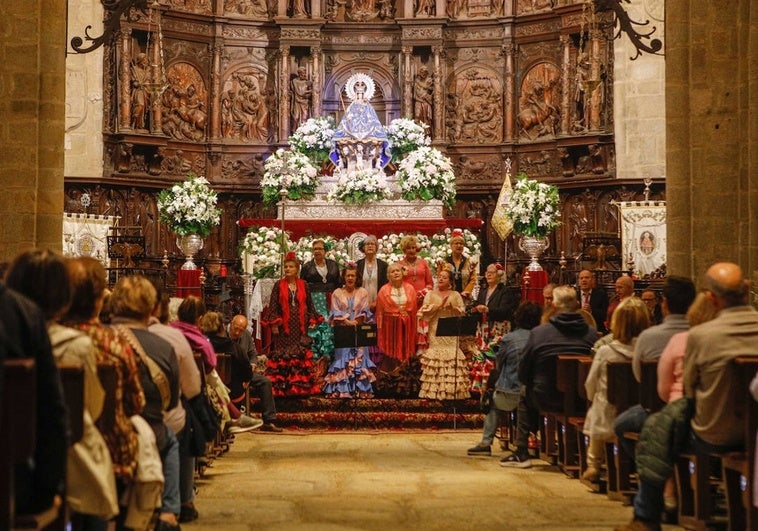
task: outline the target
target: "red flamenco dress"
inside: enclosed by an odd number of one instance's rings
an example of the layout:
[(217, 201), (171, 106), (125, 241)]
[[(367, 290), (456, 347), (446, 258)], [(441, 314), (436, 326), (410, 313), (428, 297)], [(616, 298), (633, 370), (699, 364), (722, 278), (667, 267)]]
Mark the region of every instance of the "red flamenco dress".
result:
[(274, 396), (305, 396), (320, 393), (320, 387), (315, 381), (313, 373), (314, 366), (313, 353), (310, 347), (311, 339), (307, 333), (308, 327), (316, 324), (323, 319), (315, 310), (305, 282), (298, 278), (296, 282), (296, 291), (289, 290), (287, 279), (280, 279), (272, 290), (269, 306), (262, 312), (261, 321), (263, 325), (279, 327), (279, 334), (272, 334), (272, 347), (266, 366), (266, 375), (272, 382)]

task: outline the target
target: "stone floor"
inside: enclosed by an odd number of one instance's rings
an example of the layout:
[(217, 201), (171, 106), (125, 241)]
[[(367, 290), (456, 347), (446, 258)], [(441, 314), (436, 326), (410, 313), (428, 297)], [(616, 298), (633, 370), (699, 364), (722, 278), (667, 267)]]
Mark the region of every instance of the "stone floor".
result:
[[(469, 458), (465, 450), (477, 442), (480, 432), (464, 431), (437, 433), (395, 433), (339, 432), (331, 434), (286, 432), (282, 434), (247, 433), (239, 435), (228, 453), (216, 461), (200, 482), (196, 504), (201, 516), (196, 522), (182, 525), (188, 531), (216, 530), (328, 530), (332, 531), (413, 529), (418, 530), (547, 530), (551, 529), (572, 530), (610, 529), (631, 519), (631, 508), (588, 491), (578, 480), (568, 479), (554, 467), (540, 460), (533, 460), (533, 468), (525, 470), (506, 469), (499, 466), (499, 450), (490, 458)], [(663, 526), (668, 531), (682, 529), (674, 526)]]

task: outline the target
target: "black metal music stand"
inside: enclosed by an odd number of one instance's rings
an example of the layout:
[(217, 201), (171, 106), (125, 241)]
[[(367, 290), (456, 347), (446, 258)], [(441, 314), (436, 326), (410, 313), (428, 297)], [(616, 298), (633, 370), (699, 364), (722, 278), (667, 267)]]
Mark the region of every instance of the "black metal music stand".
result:
[[(377, 325), (372, 323), (367, 324), (347, 326), (337, 326), (333, 327), (335, 348), (357, 348), (375, 346), (377, 345)], [(366, 414), (358, 409), (358, 393), (356, 391), (352, 398), (345, 402), (350, 408), (349, 412), (354, 422), (354, 430), (358, 430), (358, 423), (359, 417), (371, 424)]]
[[(441, 337), (456, 337), (456, 351), (454, 359), (454, 397), (457, 390), (457, 370), (458, 366), (457, 357), (457, 351), (460, 350), (460, 337), (476, 335), (477, 326), (480, 319), (479, 315), (465, 315), (461, 316), (441, 318), (437, 322), (436, 336)], [(457, 430), (457, 398), (452, 399), (453, 415), (453, 429)]]

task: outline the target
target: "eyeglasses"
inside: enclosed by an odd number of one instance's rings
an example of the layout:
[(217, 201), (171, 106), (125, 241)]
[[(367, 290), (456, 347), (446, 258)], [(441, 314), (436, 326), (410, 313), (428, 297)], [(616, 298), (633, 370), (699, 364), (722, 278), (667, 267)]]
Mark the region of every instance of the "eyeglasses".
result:
[(311, 250), (315, 251), (318, 250), (323, 251), (326, 249), (322, 247), (315, 247)]

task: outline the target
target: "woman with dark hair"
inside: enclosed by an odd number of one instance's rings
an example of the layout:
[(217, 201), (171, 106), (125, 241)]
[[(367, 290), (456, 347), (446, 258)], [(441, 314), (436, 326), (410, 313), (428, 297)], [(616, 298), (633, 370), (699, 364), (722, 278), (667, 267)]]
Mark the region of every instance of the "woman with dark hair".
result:
[(313, 370), (313, 353), (310, 348), (312, 340), (307, 334), (308, 328), (323, 320), (314, 307), (306, 282), (298, 276), (300, 264), (294, 253), (288, 252), (283, 265), (284, 277), (274, 285), (269, 303), (261, 317), (262, 324), (269, 326), (273, 335), (271, 353), (267, 362), (267, 375), (272, 382), (274, 396), (305, 396), (319, 392), (319, 385), (314, 383)]
[[(325, 378), (324, 393), (328, 396), (344, 398), (356, 395), (361, 398), (369, 398), (373, 396), (372, 382), (376, 380), (374, 373), (376, 367), (369, 357), (367, 347), (344, 347), (335, 349), (333, 361)], [(343, 287), (334, 291), (332, 298), (332, 309), (330, 315), (330, 321), (334, 327), (347, 326), (354, 327), (370, 320), (373, 316), (369, 309), (369, 294), (360, 284), (357, 273), (357, 268), (355, 264), (351, 263), (342, 271)]]
[(514, 330), (502, 338), (496, 356), (496, 366), (490, 373), (486, 385), (486, 392), (492, 394), (492, 405), (485, 419), (481, 442), (467, 451), (469, 456), (491, 456), (491, 445), (502, 417), (503, 412), (515, 410), (518, 404), (518, 399), (521, 385), (518, 379), (518, 366), (522, 352), (526, 344), (532, 329), (540, 324), (542, 309), (536, 302), (524, 301), (515, 311), (513, 320)]
[(177, 312), (178, 320), (171, 323), (171, 326), (182, 332), (192, 348), (193, 352), (199, 352), (202, 356), (204, 369), (206, 374), (211, 372), (217, 367), (217, 360), (215, 351), (208, 338), (203, 333), (199, 327), (201, 319), (206, 312), (206, 306), (201, 298), (194, 296), (189, 296), (183, 300), (179, 307)]

